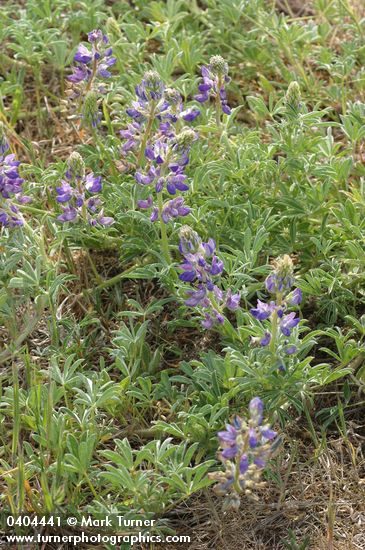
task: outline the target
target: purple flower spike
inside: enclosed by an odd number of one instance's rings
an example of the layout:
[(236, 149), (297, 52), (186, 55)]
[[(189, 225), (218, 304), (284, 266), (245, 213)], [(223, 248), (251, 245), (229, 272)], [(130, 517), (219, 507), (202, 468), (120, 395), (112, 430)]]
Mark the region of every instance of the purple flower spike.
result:
[(224, 466), (224, 471), (218, 471), (208, 474), (210, 479), (216, 480), (217, 484), (213, 489), (217, 494), (226, 497), (224, 505), (226, 509), (232, 507), (239, 508), (241, 494), (251, 494), (254, 489), (262, 486), (261, 479), (262, 471), (266, 466), (278, 442), (273, 443), (277, 434), (268, 424), (262, 425), (263, 417), (263, 402), (256, 396), (251, 401), (249, 407), (250, 415), (247, 421), (238, 417), (234, 417), (231, 424), (226, 426), (226, 431), (218, 432), (220, 450), (217, 456)]
[(5, 137), (2, 125), (0, 123), (0, 225), (11, 228), (23, 225), (23, 220), (15, 203), (24, 204), (30, 202), (30, 198), (22, 194), (22, 186), (24, 181), (19, 174), (19, 168), (20, 162), (16, 160), (14, 154), (6, 154), (9, 149), (9, 145)]
[[(225, 320), (222, 311), (224, 307), (234, 310), (239, 307), (240, 295), (239, 293), (233, 295), (230, 289), (225, 293), (214, 283), (214, 278), (221, 274), (224, 268), (223, 262), (214, 253), (216, 245), (213, 239), (209, 239), (208, 242), (203, 242), (197, 233), (187, 226), (183, 226), (180, 231), (180, 240), (179, 249), (184, 258), (184, 262), (179, 266), (182, 271), (179, 275), (179, 279), (192, 284), (200, 293), (204, 288), (204, 300), (197, 301), (190, 298), (185, 304), (191, 307), (200, 307), (204, 309), (204, 319), (201, 324), (205, 329), (209, 329), (216, 325), (224, 324)], [(190, 296), (194, 296), (194, 291), (188, 291)]]
[(227, 97), (225, 88), (225, 84), (229, 82), (228, 73), (228, 65), (224, 59), (218, 55), (211, 57), (209, 66), (203, 66), (201, 72), (203, 78), (203, 82), (198, 87), (200, 93), (195, 96), (195, 100), (202, 104), (212, 98), (219, 98), (220, 106), (223, 112), (228, 115), (232, 112), (227, 102)]
[(102, 191), (101, 176), (95, 176), (92, 172), (85, 176), (85, 167), (83, 159), (78, 153), (74, 152), (68, 158), (65, 178), (56, 189), (57, 196), (56, 201), (62, 205), (63, 213), (56, 218), (62, 222), (76, 222), (79, 218), (91, 225), (96, 225), (109, 226), (114, 222), (113, 218), (104, 215), (101, 205), (101, 200), (96, 195)]
[[(107, 91), (101, 80), (112, 77), (109, 68), (116, 64), (116, 58), (112, 56), (112, 48), (107, 47), (108, 42), (107, 38), (99, 28), (88, 33), (88, 46), (80, 43), (74, 56), (75, 65), (72, 68), (72, 73), (67, 77), (68, 83), (68, 88), (66, 92), (69, 98), (75, 102), (74, 108), (81, 119), (85, 122), (85, 112), (93, 127), (97, 126), (100, 121), (101, 117), (100, 113), (88, 113), (90, 105), (86, 106), (88, 96), (90, 104), (90, 96), (103, 94)], [(82, 109), (79, 108), (81, 103)]]

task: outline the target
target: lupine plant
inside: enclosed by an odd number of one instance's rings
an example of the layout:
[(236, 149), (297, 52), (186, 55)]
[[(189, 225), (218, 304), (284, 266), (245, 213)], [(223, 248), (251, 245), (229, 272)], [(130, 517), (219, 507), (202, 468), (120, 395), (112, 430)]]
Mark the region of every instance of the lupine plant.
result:
[(184, 302), (187, 306), (201, 310), (204, 316), (202, 326), (207, 329), (211, 328), (216, 324), (223, 324), (225, 320), (223, 313), (224, 308), (234, 311), (239, 307), (240, 299), (240, 293), (233, 294), (230, 288), (225, 292), (215, 283), (215, 279), (223, 272), (224, 267), (223, 262), (215, 253), (216, 246), (215, 242), (211, 237), (207, 242), (203, 242), (197, 233), (188, 226), (183, 226), (180, 231), (180, 239), (179, 250), (185, 261), (180, 266), (181, 273), (179, 275), (179, 279), (192, 285), (193, 289), (187, 291), (189, 298)]
[(297, 347), (291, 338), (293, 329), (299, 324), (300, 320), (295, 311), (288, 312), (290, 308), (298, 306), (302, 300), (302, 291), (298, 288), (292, 289), (294, 282), (293, 267), (293, 263), (289, 255), (285, 255), (276, 260), (273, 267), (273, 272), (265, 279), (265, 288), (273, 298), (266, 302), (258, 300), (255, 308), (251, 308), (251, 313), (258, 321), (263, 322), (267, 320), (269, 324), (263, 323), (264, 332), (262, 336), (254, 339), (253, 342), (263, 347), (268, 347), (275, 363), (279, 361), (281, 369), (285, 367), (281, 364), (283, 354), (291, 355), (297, 352)]
[[(289, 518), (292, 546), (307, 546), (302, 532), (310, 534), (310, 548), (336, 548), (348, 537), (351, 548), (362, 544), (361, 521), (336, 512), (339, 504), (355, 510), (364, 505), (361, 487), (365, 321), (364, 275), (365, 193), (364, 15), (361, 2), (354, 0), (304, 2), (253, 0), (138, 2), (16, 0), (0, 3), (0, 427), (0, 509), (13, 514), (117, 516), (155, 520), (150, 533), (164, 536), (177, 529), (196, 539), (196, 528), (203, 548), (245, 547), (281, 548), (287, 543)], [(109, 541), (99, 546), (109, 550), (116, 545)], [(286, 441), (283, 449), (274, 427)]]
[(215, 55), (210, 58), (209, 65), (202, 67), (201, 72), (203, 78), (203, 82), (199, 86), (200, 93), (194, 97), (198, 102), (203, 103), (213, 97), (215, 104), (215, 116), (217, 126), (220, 127), (221, 123), (221, 114), (223, 113), (228, 115), (232, 112), (227, 101), (227, 96), (225, 87), (230, 81), (228, 74), (228, 64), (221, 55)]
[(98, 96), (107, 92), (103, 81), (111, 77), (110, 68), (116, 63), (116, 59), (112, 54), (112, 49), (109, 44), (109, 39), (100, 29), (96, 29), (88, 33), (88, 47), (81, 43), (78, 47), (74, 57), (75, 64), (72, 70), (72, 74), (68, 76), (69, 86), (67, 90), (67, 94), (69, 98), (74, 104), (78, 113), (81, 118), (83, 123), (94, 128), (98, 125), (101, 119), (101, 114), (98, 109)]
[(10, 152), (9, 144), (5, 136), (4, 128), (0, 124), (0, 225), (11, 228), (16, 226), (23, 225), (24, 221), (18, 207), (19, 204), (25, 204), (31, 201), (31, 198), (22, 193), (23, 178), (19, 174), (19, 169), (20, 161), (16, 160), (16, 156)]
[(241, 500), (241, 495), (251, 495), (256, 490), (266, 486), (262, 479), (262, 474), (272, 454), (277, 447), (279, 438), (275, 441), (277, 434), (268, 424), (264, 424), (264, 405), (260, 398), (256, 397), (249, 402), (249, 416), (247, 420), (238, 416), (234, 417), (231, 423), (226, 425), (226, 430), (218, 432), (218, 436), (221, 449), (218, 455), (226, 470), (210, 473), (209, 477), (218, 483), (213, 487), (216, 494), (225, 497), (225, 508), (238, 510)]
[(77, 152), (72, 152), (68, 159), (65, 177), (56, 188), (57, 195), (56, 200), (61, 206), (63, 211), (57, 218), (60, 222), (71, 222), (82, 221), (94, 225), (99, 224), (105, 226), (111, 225), (114, 221), (112, 217), (105, 216), (102, 206), (102, 200), (97, 196), (102, 190), (101, 176), (95, 176), (92, 172), (86, 175), (84, 162), (81, 156)]
[[(145, 73), (141, 82), (135, 88), (136, 98), (126, 110), (127, 115), (133, 119), (132, 123), (128, 124), (127, 129), (121, 130), (120, 134), (122, 138), (126, 140), (122, 148), (124, 154), (131, 150), (136, 151), (136, 163), (138, 168), (142, 165), (144, 158), (146, 146), (151, 140), (166, 140), (173, 137), (176, 132), (175, 127), (178, 127), (178, 122), (183, 121), (192, 121), (199, 116), (200, 110), (195, 107), (190, 107), (184, 110), (182, 99), (180, 93), (175, 89), (167, 88), (157, 72), (152, 70)], [(154, 134), (154, 123), (158, 125)]]

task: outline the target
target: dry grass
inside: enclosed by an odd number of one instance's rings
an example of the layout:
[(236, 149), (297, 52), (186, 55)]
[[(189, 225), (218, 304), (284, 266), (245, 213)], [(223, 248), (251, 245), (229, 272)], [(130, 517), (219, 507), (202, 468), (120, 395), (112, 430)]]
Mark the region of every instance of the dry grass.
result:
[[(321, 440), (322, 452), (303, 437), (299, 440), (291, 439), (274, 474), (277, 482), (271, 479), (257, 501), (243, 499), (239, 512), (223, 513), (221, 500), (207, 492), (187, 503), (174, 512), (173, 524), (180, 533), (191, 536), (190, 550), (281, 550), (288, 548), (294, 550), (365, 550), (365, 477), (364, 436), (359, 433), (364, 428), (353, 424), (351, 436), (329, 440), (327, 448)], [(285, 540), (289, 544), (290, 531), (297, 545), (285, 545)], [(173, 549), (172, 545), (163, 547)]]

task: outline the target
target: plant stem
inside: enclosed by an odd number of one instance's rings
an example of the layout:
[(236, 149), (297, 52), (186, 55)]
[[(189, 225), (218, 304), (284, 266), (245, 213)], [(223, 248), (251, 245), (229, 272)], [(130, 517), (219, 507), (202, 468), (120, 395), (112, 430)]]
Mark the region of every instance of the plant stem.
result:
[(215, 102), (215, 110), (216, 124), (218, 129), (222, 128), (221, 127), (221, 108), (220, 97), (219, 93), (221, 86), (221, 82), (219, 78), (218, 81), (218, 89), (216, 93)]
[(153, 123), (155, 116), (156, 103), (154, 101), (151, 105), (151, 109), (148, 121), (144, 135), (141, 145), (137, 160), (137, 168), (141, 167), (144, 156), (144, 153), (146, 145), (151, 133)]
[(159, 217), (160, 225), (161, 241), (163, 253), (167, 263), (169, 264), (172, 262), (169, 250), (169, 246), (166, 228), (166, 224), (164, 222), (162, 218), (163, 202), (162, 196), (162, 192), (158, 193), (157, 192), (158, 203)]

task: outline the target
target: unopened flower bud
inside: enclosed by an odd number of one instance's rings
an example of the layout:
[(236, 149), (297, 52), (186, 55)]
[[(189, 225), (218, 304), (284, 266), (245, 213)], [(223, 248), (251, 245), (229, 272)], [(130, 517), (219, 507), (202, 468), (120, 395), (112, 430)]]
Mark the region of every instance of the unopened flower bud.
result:
[(299, 112), (301, 105), (301, 91), (299, 85), (296, 81), (290, 83), (286, 93), (285, 98), (287, 106), (287, 110), (288, 114), (295, 115)]
[(201, 240), (199, 236), (190, 226), (184, 225), (180, 230), (179, 234), (180, 238), (180, 249), (181, 253), (185, 255), (189, 254), (193, 254), (197, 253), (200, 249), (201, 245)]
[(98, 96), (95, 92), (91, 91), (86, 95), (84, 102), (82, 114), (84, 124), (89, 127), (95, 128), (100, 121), (100, 115), (98, 107)]
[(223, 57), (219, 55), (215, 55), (210, 58), (209, 66), (210, 66), (211, 71), (215, 74), (219, 76), (226, 76), (228, 73), (228, 64)]
[(72, 152), (69, 157), (67, 161), (67, 169), (69, 177), (72, 178), (82, 179), (85, 175), (85, 165), (83, 160), (80, 154), (76, 152)]
[(171, 104), (177, 105), (181, 103), (181, 96), (179, 92), (179, 91), (174, 88), (167, 88), (165, 91), (164, 96), (165, 94), (165, 99)]
[(143, 83), (145, 93), (148, 99), (160, 99), (162, 96), (164, 88), (164, 85), (161, 79), (159, 74), (155, 71), (151, 70), (152, 71), (148, 71), (144, 74), (142, 83)]
[(190, 128), (183, 128), (183, 129), (176, 137), (176, 144), (178, 148), (186, 149), (190, 147), (193, 142), (197, 139), (197, 135), (195, 131)]
[(256, 425), (261, 425), (263, 418), (263, 413), (264, 407), (263, 403), (259, 397), (252, 398), (249, 404), (249, 411), (251, 419), (254, 423)]
[(2, 155), (9, 149), (9, 145), (7, 139), (6, 140), (5, 127), (4, 125), (1, 121), (0, 123), (0, 155)]
[(106, 27), (107, 35), (115, 40), (115, 41), (122, 37), (122, 33), (120, 27), (118, 23), (113, 17), (109, 17), (106, 22), (105, 29)]

